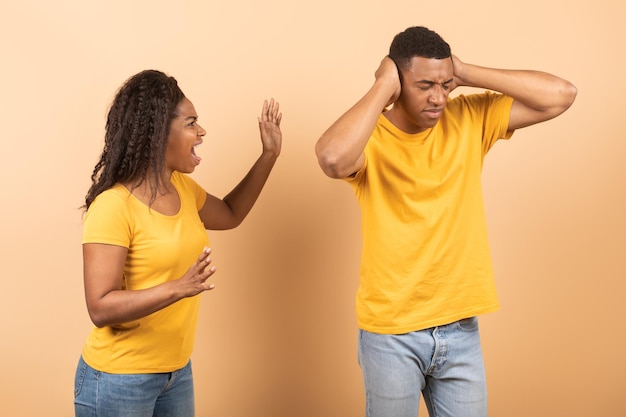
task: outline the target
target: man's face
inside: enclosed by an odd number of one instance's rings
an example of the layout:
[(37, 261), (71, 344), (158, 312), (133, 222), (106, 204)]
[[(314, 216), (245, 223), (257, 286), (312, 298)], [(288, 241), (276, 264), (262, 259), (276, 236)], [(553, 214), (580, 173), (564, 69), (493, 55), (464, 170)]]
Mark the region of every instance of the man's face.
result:
[(400, 129), (408, 133), (418, 133), (434, 126), (441, 116), (447, 102), (448, 97), (454, 86), (453, 65), (451, 58), (441, 59), (435, 59), (419, 57), (413, 57), (409, 69), (401, 70), (402, 84), (400, 96), (394, 105), (390, 119)]

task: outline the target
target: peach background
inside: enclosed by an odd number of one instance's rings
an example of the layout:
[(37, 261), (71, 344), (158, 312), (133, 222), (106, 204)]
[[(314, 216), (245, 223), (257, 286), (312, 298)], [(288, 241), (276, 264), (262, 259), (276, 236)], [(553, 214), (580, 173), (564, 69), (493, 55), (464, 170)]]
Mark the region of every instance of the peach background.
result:
[(211, 192), (221, 196), (241, 178), (260, 151), (256, 120), (264, 97), (277, 97), (284, 112), (284, 152), (254, 211), (238, 230), (211, 234), (218, 274), (216, 291), (205, 295), (194, 360), (198, 416), (346, 417), (364, 415), (360, 369), (357, 364), (354, 306), (360, 247), (359, 212), (349, 186), (324, 177), (314, 157), (313, 144), (326, 127), (365, 92), (394, 34), (417, 23), (439, 31), (462, 60), (483, 65), (546, 70), (570, 80), (580, 89), (576, 104), (559, 119), (517, 132), (512, 141), (498, 144), (488, 157), (484, 175), (489, 227), (502, 310), (481, 319), (492, 416), (623, 416), (626, 339), (624, 334), (626, 255), (625, 137), (623, 132), (625, 3), (620, 0), (584, 2), (533, 0), (513, 3), (497, 0), (432, 2), (347, 0), (287, 1), (132, 1), (24, 0), (0, 5), (0, 27), (2, 96), (0, 114), (3, 135), (0, 153), (2, 290), (0, 294), (0, 408), (5, 416), (73, 416), (72, 392), (75, 364), (90, 326), (83, 299), (80, 206), (101, 147), (105, 113), (116, 89), (129, 76), (145, 68), (157, 68), (174, 75), (194, 103), (209, 134), (200, 152), (204, 160), (193, 176)]

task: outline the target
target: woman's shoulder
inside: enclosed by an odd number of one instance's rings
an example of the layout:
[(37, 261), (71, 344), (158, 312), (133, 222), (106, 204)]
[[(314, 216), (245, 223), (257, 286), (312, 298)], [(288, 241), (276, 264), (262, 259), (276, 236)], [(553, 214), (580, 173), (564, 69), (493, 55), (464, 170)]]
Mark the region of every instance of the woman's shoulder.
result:
[(87, 212), (104, 208), (102, 207), (110, 208), (114, 207), (118, 209), (129, 204), (129, 199), (133, 194), (125, 187), (119, 183), (114, 185), (110, 188), (98, 194), (90, 206)]

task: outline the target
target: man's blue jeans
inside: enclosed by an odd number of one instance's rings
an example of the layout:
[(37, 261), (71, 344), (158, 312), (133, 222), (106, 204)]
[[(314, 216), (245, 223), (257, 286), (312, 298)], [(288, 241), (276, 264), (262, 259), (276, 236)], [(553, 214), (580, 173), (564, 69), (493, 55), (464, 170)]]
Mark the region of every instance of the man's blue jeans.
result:
[(487, 400), (484, 364), (478, 329), (478, 321), (476, 316), (446, 325), (398, 335), (375, 334), (363, 330), (359, 330), (359, 363), (362, 370), (366, 395), (366, 417), (417, 417), (420, 394), (422, 391), (430, 417), (487, 417)]
[(192, 371), (190, 362), (182, 369), (169, 373), (143, 374), (111, 374), (95, 370), (85, 363), (81, 356), (78, 364), (75, 380), (75, 417), (194, 417), (194, 392)]

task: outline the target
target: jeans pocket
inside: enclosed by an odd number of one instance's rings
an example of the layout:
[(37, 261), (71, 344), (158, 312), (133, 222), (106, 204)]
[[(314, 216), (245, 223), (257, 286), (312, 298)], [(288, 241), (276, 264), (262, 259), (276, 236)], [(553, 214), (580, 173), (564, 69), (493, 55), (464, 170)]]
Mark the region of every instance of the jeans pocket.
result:
[(457, 326), (459, 330), (469, 332), (477, 331), (478, 329), (478, 321), (477, 317), (473, 316), (475, 317), (471, 317), (464, 319), (460, 320), (457, 322)]
[(75, 378), (74, 398), (77, 398), (81, 391), (85, 378), (88, 369), (87, 365), (81, 357), (77, 366)]

